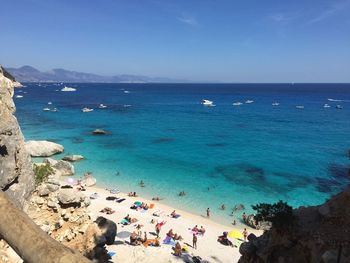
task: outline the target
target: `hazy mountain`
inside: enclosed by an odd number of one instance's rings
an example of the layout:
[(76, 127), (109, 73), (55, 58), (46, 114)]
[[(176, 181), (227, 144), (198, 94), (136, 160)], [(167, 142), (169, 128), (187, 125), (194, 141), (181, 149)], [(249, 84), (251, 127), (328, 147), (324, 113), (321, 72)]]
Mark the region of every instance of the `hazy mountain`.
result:
[(72, 71), (67, 70), (63, 69), (55, 69), (48, 71), (44, 72), (40, 71), (33, 67), (29, 66), (23, 66), (19, 68), (6, 68), (18, 81), (23, 82), (75, 82), (79, 83), (88, 82), (113, 83), (118, 83), (125, 82), (134, 83), (141, 82), (139, 83), (161, 82), (165, 83), (178, 82), (189, 82), (184, 80), (178, 80), (167, 78), (148, 77), (146, 76), (130, 75), (122, 74), (124, 75), (104, 76), (95, 74)]

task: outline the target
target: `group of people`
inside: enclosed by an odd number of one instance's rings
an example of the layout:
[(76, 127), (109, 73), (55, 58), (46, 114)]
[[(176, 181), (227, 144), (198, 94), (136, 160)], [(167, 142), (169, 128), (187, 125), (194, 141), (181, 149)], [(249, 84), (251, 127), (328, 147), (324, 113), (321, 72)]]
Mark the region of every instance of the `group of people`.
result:
[(142, 232), (140, 231), (137, 233), (136, 231), (132, 231), (134, 232), (130, 235), (130, 245), (132, 245), (137, 246), (142, 244), (146, 246), (154, 246), (159, 247), (160, 245), (159, 238), (152, 239), (148, 239), (147, 237), (147, 233), (145, 230), (143, 238), (142, 236)]
[(199, 229), (198, 226), (199, 225), (194, 225), (196, 226), (192, 228), (193, 235), (194, 234), (198, 235), (199, 234), (203, 236), (204, 236), (204, 235), (206, 231), (204, 227), (202, 225)]
[(170, 229), (166, 235), (168, 235), (166, 236), (174, 240), (179, 240), (179, 241), (183, 240), (182, 236), (177, 234), (177, 233), (174, 234), (172, 229)]
[(136, 192), (129, 192), (128, 195), (130, 197), (137, 197), (137, 196)]
[(132, 223), (136, 223), (138, 220), (135, 218), (131, 218), (129, 214), (126, 215), (128, 216), (125, 216), (121, 223), (124, 225), (128, 225)]

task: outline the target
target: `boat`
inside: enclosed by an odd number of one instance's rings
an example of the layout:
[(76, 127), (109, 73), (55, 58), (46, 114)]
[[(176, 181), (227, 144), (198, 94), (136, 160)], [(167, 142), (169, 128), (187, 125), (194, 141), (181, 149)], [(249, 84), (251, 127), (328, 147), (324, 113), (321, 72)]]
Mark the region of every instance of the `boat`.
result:
[(329, 108), (332, 107), (328, 104), (324, 104), (323, 107), (325, 108)]
[(59, 109), (55, 108), (51, 110), (53, 112), (57, 112), (58, 110)]
[(82, 112), (92, 112), (93, 110), (93, 109), (85, 107), (85, 108), (82, 109)]
[(280, 103), (276, 102), (274, 102), (273, 101), (272, 106), (279, 106)]
[(123, 107), (131, 107), (133, 105), (128, 104), (124, 104)]
[(336, 105), (336, 109), (343, 109), (343, 106), (341, 105)]
[(51, 105), (52, 103), (53, 102), (48, 102), (48, 105)]
[(235, 102), (231, 105), (235, 106), (239, 106), (243, 104), (242, 102)]
[(202, 105), (207, 106), (216, 106), (212, 103), (214, 102), (206, 99), (203, 99), (201, 103)]
[(48, 108), (43, 108), (43, 111), (50, 111), (52, 109)]
[(304, 106), (302, 105), (297, 105), (296, 108), (299, 109), (304, 109)]
[(16, 98), (23, 98), (23, 96), (21, 95), (16, 95)]
[(131, 93), (127, 90), (124, 90), (124, 93)]
[(66, 92), (72, 92), (77, 90), (74, 88), (65, 86), (65, 87), (61, 89), (61, 91)]
[(250, 104), (254, 102), (253, 100), (246, 100), (245, 102), (246, 104)]
[(103, 104), (100, 104), (99, 107), (100, 109), (107, 108), (107, 106)]

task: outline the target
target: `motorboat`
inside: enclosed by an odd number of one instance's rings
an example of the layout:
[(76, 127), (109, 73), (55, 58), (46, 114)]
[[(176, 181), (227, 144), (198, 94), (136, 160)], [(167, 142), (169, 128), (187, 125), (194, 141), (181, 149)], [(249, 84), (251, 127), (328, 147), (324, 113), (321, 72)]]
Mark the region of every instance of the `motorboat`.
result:
[(45, 107), (47, 108), (43, 108), (43, 111), (50, 111), (52, 109)]
[(99, 107), (100, 109), (107, 108), (107, 106), (103, 104), (100, 104)]
[(341, 105), (336, 105), (336, 109), (343, 109), (343, 106)]
[(53, 112), (57, 112), (58, 110), (59, 109), (55, 108), (51, 110)]
[(51, 105), (52, 105), (52, 102), (49, 102), (46, 104)]
[(296, 108), (299, 109), (304, 109), (304, 106), (302, 105), (297, 105)]
[(243, 104), (242, 102), (235, 102), (231, 105), (235, 106), (239, 106)]
[(23, 96), (21, 95), (16, 95), (16, 98), (23, 98)]
[(246, 100), (245, 102), (246, 104), (250, 104), (254, 102), (253, 100)]
[(85, 108), (82, 109), (82, 112), (92, 112), (93, 110), (93, 109), (85, 107)]
[(72, 92), (77, 90), (74, 88), (65, 86), (65, 87), (61, 89), (61, 91), (66, 92)]
[(127, 94), (128, 93), (130, 93), (130, 91), (126, 90), (122, 91)]
[(278, 102), (274, 102), (273, 101), (272, 106), (279, 106), (280, 103)]
[(207, 106), (216, 106), (212, 103), (214, 102), (206, 99), (203, 99), (201, 103), (202, 105)]
[(324, 104), (323, 107), (325, 108), (329, 108), (332, 107), (328, 104)]

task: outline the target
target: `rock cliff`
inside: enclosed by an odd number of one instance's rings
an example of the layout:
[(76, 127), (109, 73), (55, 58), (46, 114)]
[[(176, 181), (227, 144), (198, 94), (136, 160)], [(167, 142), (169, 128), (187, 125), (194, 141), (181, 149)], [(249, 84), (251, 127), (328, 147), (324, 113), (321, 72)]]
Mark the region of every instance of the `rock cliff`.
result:
[(22, 208), (34, 189), (34, 176), (30, 157), (26, 150), (22, 133), (14, 114), (16, 110), (13, 100), (14, 88), (19, 85), (15, 80), (4, 68), (0, 66), (0, 190), (4, 191), (9, 198), (18, 206)]
[(276, 262), (287, 263), (291, 262), (306, 263), (334, 263), (350, 262), (350, 187), (347, 190), (333, 197), (321, 206), (302, 207), (297, 209), (293, 212), (295, 219), (293, 225), (285, 229), (278, 229), (274, 226), (268, 231), (258, 238), (253, 235), (248, 236), (249, 242), (243, 243), (240, 248), (241, 257), (239, 263), (255, 262), (259, 263)]

